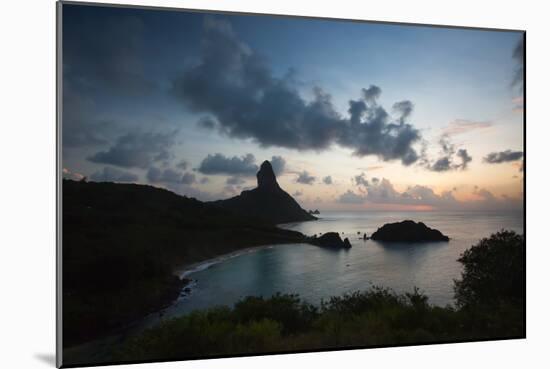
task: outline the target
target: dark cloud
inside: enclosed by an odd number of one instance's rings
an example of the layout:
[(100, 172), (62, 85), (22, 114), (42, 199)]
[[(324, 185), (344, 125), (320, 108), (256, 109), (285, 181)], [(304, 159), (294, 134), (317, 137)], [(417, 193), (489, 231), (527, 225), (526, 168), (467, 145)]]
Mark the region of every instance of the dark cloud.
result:
[[(456, 149), (455, 145), (450, 140), (448, 135), (444, 135), (439, 139), (439, 144), (441, 148), (441, 156), (432, 163), (425, 157), (424, 158), (422, 164), (423, 166), (432, 171), (439, 172), (444, 172), (452, 170), (466, 170), (469, 163), (473, 160), (466, 149)], [(425, 152), (422, 156), (425, 156)]]
[(298, 176), (295, 182), (303, 184), (311, 185), (315, 182), (316, 178), (316, 177), (311, 175), (306, 171), (305, 170), (300, 173), (298, 173)]
[(193, 111), (210, 114), (214, 117), (201, 126), (215, 127), (225, 135), (242, 139), (252, 139), (264, 147), (275, 146), (301, 150), (324, 150), (335, 144), (351, 149), (356, 156), (374, 155), (384, 160), (401, 160), (406, 166), (413, 163), (419, 158), (412, 145), (420, 139), (420, 132), (405, 121), (412, 111), (412, 102), (400, 102), (394, 106), (400, 117), (395, 120), (376, 102), (382, 90), (375, 85), (363, 90), (360, 100), (349, 102), (349, 118), (342, 117), (334, 108), (330, 95), (318, 88), (314, 88), (312, 101), (303, 100), (298, 91), (298, 86), (292, 73), (279, 77), (275, 76), (265, 59), (239, 40), (229, 23), (208, 17), (205, 21), (200, 58), (196, 65), (186, 71), (173, 85), (173, 93)]
[(327, 176), (323, 178), (323, 183), (327, 185), (331, 185), (333, 182), (332, 178), (331, 176)]
[(472, 161), (473, 160), (472, 158), (468, 153), (466, 149), (459, 149), (456, 155), (460, 158), (461, 162), (458, 167), (462, 170), (463, 170), (467, 169), (468, 163)]
[(515, 161), (519, 160), (523, 158), (523, 151), (518, 151), (506, 150), (501, 152), (493, 152), (488, 154), (483, 160), (487, 163), (495, 164)]
[(113, 134), (115, 124), (111, 121), (97, 118), (95, 113), (96, 105), (93, 99), (87, 97), (80, 93), (69, 83), (65, 83), (63, 87), (62, 126), (62, 140), (63, 148), (69, 148), (96, 145), (107, 144), (109, 136)]
[(241, 157), (235, 156), (231, 157), (227, 157), (220, 153), (210, 154), (202, 161), (197, 169), (200, 173), (213, 175), (222, 174), (235, 176), (239, 175), (246, 176), (252, 176), (256, 174), (259, 168), (255, 163), (256, 160), (253, 154), (247, 154)]
[(181, 183), (187, 185), (188, 185), (192, 184), (196, 182), (196, 178), (194, 174), (190, 173), (184, 173), (182, 177), (181, 175)]
[(411, 101), (406, 100), (404, 101), (398, 102), (393, 105), (393, 109), (400, 114), (400, 121), (403, 122), (411, 115), (414, 108), (414, 107)]
[(451, 170), (452, 168), (451, 162), (449, 157), (442, 157), (438, 159), (437, 159), (434, 164), (430, 167), (430, 170), (437, 172), (442, 172)]
[(190, 185), (196, 182), (196, 178), (194, 174), (190, 173), (184, 173), (174, 170), (170, 168), (164, 169), (160, 169), (156, 167), (150, 167), (147, 173), (147, 178), (150, 182), (154, 183), (175, 184), (179, 184)]
[(524, 52), (525, 48), (524, 43), (524, 39), (523, 34), (521, 38), (517, 43), (513, 51), (512, 57), (516, 62), (516, 67), (512, 81), (512, 86), (514, 87), (516, 86), (523, 90), (524, 84)]
[(381, 90), (378, 86), (372, 85), (367, 88), (368, 89), (363, 88), (362, 91), (365, 102), (366, 101), (371, 103), (376, 101), (381, 94)]
[(281, 175), (284, 171), (286, 166), (286, 162), (284, 158), (280, 156), (272, 156), (271, 161), (272, 168), (276, 176), (277, 176)]
[(125, 171), (110, 167), (104, 167), (103, 169), (97, 172), (93, 173), (90, 177), (91, 180), (97, 182), (135, 182), (138, 180), (138, 176), (130, 172)]
[(368, 185), (368, 181), (366, 178), (366, 177), (365, 173), (361, 173), (360, 175), (356, 175), (353, 179), (354, 183), (358, 186), (362, 186), (366, 188)]
[(202, 117), (198, 120), (197, 124), (199, 127), (207, 129), (214, 129), (216, 125), (216, 123), (212, 118), (208, 117)]
[(115, 165), (122, 167), (131, 167), (146, 168), (155, 162), (164, 161), (170, 158), (169, 148), (174, 145), (174, 132), (165, 134), (157, 133), (141, 133), (131, 132), (118, 138), (113, 146), (106, 151), (101, 151), (87, 158), (90, 162)]
[(147, 178), (150, 182), (155, 183), (162, 183), (169, 184), (167, 183), (175, 184), (180, 183), (187, 184), (191, 184), (195, 182), (195, 175), (191, 173), (186, 173), (184, 174), (178, 171), (174, 170), (170, 168), (165, 169), (161, 169), (154, 167), (150, 167), (147, 173)]

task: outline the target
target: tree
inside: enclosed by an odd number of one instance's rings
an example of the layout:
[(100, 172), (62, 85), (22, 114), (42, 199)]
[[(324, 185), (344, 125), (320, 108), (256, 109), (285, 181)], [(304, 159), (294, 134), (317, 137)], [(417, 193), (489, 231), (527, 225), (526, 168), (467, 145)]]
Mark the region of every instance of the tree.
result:
[(513, 231), (502, 231), (483, 239), (462, 254), (458, 261), (462, 263), (464, 267), (461, 280), (455, 280), (455, 298), (458, 306), (462, 308), (498, 306), (504, 304), (511, 304), (515, 306), (523, 306), (525, 299), (525, 237), (517, 234)]

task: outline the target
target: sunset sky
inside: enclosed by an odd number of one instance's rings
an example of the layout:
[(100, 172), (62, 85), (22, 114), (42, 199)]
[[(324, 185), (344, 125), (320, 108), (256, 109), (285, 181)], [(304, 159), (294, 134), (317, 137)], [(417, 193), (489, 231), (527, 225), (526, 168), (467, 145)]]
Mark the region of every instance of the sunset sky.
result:
[(224, 15), (137, 9), (63, 5), (63, 105), (62, 130), (63, 174), (65, 178), (150, 184), (205, 201), (234, 196), (256, 184), (255, 173), (263, 160), (272, 160), (280, 185), (306, 209), (335, 210), (521, 210), (523, 205), (523, 33), (508, 31), (489, 31), (261, 16)]

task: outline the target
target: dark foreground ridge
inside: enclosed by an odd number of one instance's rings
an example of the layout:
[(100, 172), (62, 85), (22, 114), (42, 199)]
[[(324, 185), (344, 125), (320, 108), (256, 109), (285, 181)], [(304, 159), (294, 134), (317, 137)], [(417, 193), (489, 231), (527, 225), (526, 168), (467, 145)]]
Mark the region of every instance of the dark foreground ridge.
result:
[(277, 181), (271, 165), (269, 161), (264, 161), (257, 175), (257, 181), (258, 185), (255, 189), (244, 191), (239, 195), (229, 199), (214, 201), (211, 204), (243, 216), (247, 216), (274, 224), (314, 220), (318, 219), (299, 206), (298, 204), (288, 193), (281, 189)]
[[(186, 282), (173, 275), (174, 268), (208, 259), (244, 248), (273, 244), (309, 242), (309, 238), (298, 232), (277, 228), (273, 224), (249, 217), (240, 216), (225, 208), (215, 206), (162, 189), (144, 185), (107, 183), (79, 182), (64, 180), (63, 185), (63, 338), (65, 347), (80, 343), (111, 332), (150, 312), (156, 311), (175, 300)], [(259, 178), (261, 186), (273, 187), (273, 181), (265, 183)]]
[(427, 227), (424, 223), (420, 222), (417, 223), (411, 220), (405, 220), (405, 221), (394, 223), (389, 223), (384, 225), (371, 235), (371, 239), (380, 241), (397, 242), (415, 242), (438, 241), (449, 241), (449, 237), (444, 235), (438, 230)]

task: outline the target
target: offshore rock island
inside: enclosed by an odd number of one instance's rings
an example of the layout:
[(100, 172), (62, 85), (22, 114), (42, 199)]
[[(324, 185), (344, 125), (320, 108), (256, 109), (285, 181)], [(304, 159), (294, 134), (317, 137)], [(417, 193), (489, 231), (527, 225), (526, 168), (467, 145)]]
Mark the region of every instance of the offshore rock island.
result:
[(411, 220), (406, 220), (401, 222), (385, 224), (372, 234), (371, 239), (376, 241), (397, 242), (415, 242), (438, 241), (449, 241), (449, 237), (444, 235), (438, 230), (427, 227), (424, 223), (420, 222), (417, 223)]

